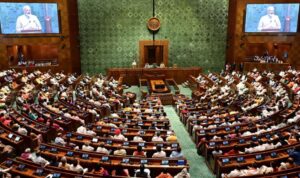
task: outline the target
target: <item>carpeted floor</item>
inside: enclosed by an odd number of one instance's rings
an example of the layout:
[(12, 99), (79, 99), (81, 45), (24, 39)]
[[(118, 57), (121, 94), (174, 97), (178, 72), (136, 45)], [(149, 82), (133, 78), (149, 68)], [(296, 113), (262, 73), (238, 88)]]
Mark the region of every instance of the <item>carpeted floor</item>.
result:
[[(215, 177), (208, 168), (205, 163), (205, 162), (204, 158), (198, 155), (197, 152), (194, 142), (193, 142), (184, 126), (181, 122), (173, 106), (164, 106), (164, 109), (171, 122), (171, 127), (175, 132), (182, 149), (184, 155), (187, 159), (190, 166), (190, 173), (192, 178), (213, 178)], [(140, 93), (139, 87), (135, 86), (131, 86), (130, 88), (124, 91), (124, 92), (129, 91), (133, 92), (137, 94), (137, 99), (140, 99), (141, 94)], [(189, 88), (185, 88), (180, 85), (179, 84), (180, 93), (189, 96), (191, 96), (191, 91)]]

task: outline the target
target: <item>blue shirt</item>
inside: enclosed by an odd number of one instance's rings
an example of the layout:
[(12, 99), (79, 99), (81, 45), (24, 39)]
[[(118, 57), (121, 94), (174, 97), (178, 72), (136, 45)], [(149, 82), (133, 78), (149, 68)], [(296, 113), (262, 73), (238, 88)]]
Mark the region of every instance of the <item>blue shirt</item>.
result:
[(172, 158), (184, 157), (183, 156), (183, 154), (181, 152), (173, 151), (172, 152), (170, 156)]
[(291, 151), (293, 152), (289, 153), (290, 157), (292, 157), (296, 165), (300, 165), (300, 152), (296, 151)]

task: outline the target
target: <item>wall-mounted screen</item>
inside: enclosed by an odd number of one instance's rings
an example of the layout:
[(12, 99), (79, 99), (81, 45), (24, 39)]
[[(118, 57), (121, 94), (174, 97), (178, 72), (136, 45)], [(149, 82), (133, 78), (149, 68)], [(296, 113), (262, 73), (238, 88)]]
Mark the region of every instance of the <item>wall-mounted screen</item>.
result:
[(0, 14), (1, 34), (26, 34), (39, 33), (46, 34), (48, 33), (55, 34), (59, 33), (58, 6), (57, 3), (27, 3), (5, 2), (0, 2)]
[(284, 4), (247, 4), (246, 9), (246, 14), (244, 30), (246, 32), (257, 32), (255, 33), (264, 32), (283, 32), (290, 33), (297, 32), (298, 23), (299, 9), (299, 3), (286, 3)]

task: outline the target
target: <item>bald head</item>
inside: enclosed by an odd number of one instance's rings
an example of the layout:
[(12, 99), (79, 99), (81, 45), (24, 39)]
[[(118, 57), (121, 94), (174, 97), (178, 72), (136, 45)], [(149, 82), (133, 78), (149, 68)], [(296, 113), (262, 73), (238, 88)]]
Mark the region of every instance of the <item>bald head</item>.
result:
[(267, 14), (269, 15), (273, 15), (275, 11), (275, 8), (273, 6), (269, 6), (267, 9)]
[(31, 10), (30, 6), (26, 5), (23, 7), (23, 11), (25, 15), (30, 15), (31, 14)]

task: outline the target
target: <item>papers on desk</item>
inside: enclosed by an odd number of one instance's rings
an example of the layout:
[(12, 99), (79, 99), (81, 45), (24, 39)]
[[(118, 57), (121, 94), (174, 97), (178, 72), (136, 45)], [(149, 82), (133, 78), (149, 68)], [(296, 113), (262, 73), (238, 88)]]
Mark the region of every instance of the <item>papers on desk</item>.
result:
[(162, 160), (161, 165), (169, 165), (169, 160)]
[(94, 143), (98, 143), (98, 138), (93, 138), (92, 141)]

